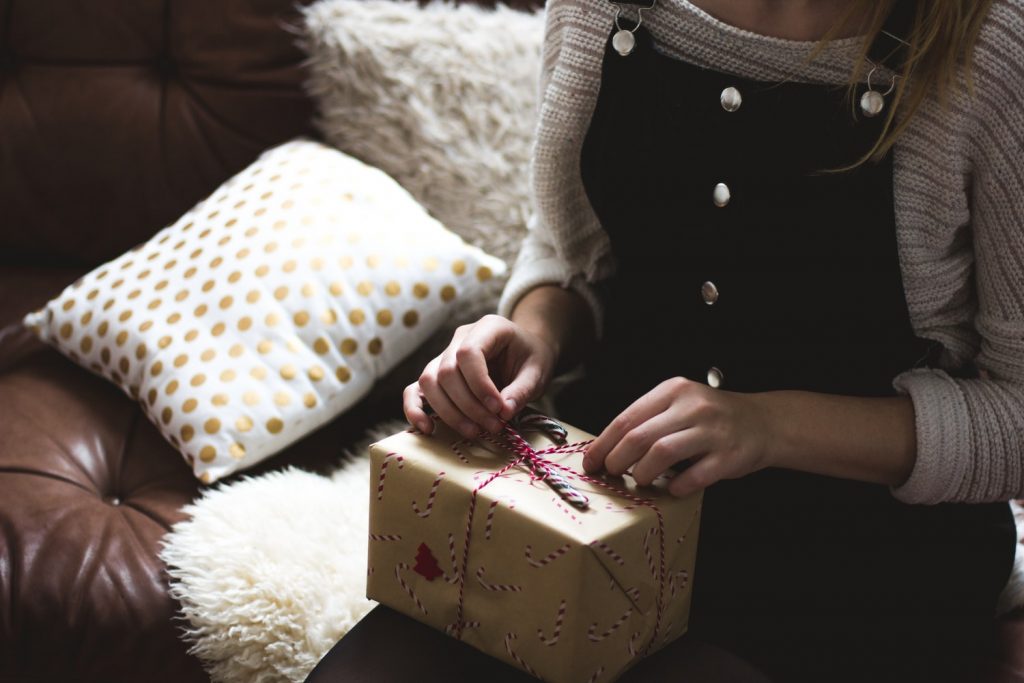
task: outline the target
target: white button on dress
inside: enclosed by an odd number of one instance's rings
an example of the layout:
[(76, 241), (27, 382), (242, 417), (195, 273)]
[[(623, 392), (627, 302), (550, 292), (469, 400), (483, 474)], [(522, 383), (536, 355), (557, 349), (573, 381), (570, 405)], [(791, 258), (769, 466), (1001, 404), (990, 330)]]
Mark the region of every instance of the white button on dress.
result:
[(711, 280), (703, 283), (701, 290), (702, 300), (708, 305), (712, 305), (719, 299), (719, 292), (716, 285)]
[(742, 103), (742, 96), (740, 92), (737, 88), (731, 86), (726, 88), (721, 92), (720, 101), (722, 108), (729, 113), (737, 111), (740, 107)]
[(715, 187), (713, 191), (713, 200), (715, 205), (720, 208), (727, 206), (731, 199), (731, 193), (729, 187), (724, 183), (719, 182)]
[(724, 374), (718, 367), (711, 367), (707, 373), (707, 382), (710, 387), (715, 389), (720, 388), (724, 381)]

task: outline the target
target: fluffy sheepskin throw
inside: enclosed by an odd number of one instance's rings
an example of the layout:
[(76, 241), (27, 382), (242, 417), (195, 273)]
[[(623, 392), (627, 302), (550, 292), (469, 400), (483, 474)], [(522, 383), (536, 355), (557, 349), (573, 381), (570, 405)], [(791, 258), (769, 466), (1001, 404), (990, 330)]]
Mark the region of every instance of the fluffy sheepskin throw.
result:
[(317, 104), (319, 128), (329, 143), (391, 175), (440, 221), (464, 239), (511, 264), (525, 235), (529, 209), (529, 161), (535, 127), (544, 15), (513, 10), (501, 4), (492, 9), (435, 2), (423, 6), (399, 0), (321, 0), (306, 9), (303, 46), (309, 56), (307, 89)]

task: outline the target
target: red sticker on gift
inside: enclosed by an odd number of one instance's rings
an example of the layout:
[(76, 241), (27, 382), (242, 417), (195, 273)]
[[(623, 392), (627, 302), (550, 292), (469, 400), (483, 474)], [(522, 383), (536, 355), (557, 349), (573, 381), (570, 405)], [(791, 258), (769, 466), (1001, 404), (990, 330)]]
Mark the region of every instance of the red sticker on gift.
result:
[(435, 578), (444, 575), (438, 564), (438, 562), (430, 549), (425, 543), (421, 543), (417, 550), (416, 560), (413, 571), (424, 577), (429, 581), (433, 581)]

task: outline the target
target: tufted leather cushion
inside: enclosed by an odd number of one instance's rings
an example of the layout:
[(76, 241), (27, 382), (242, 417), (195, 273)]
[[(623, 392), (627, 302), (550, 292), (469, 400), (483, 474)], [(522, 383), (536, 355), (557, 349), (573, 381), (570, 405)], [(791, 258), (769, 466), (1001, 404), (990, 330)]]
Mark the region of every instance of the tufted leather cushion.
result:
[(283, 25), (297, 21), (292, 2), (283, 0), (0, 0), (0, 225), (0, 263), (48, 262), (93, 265), (121, 253), (173, 220), (268, 147), (309, 129), (311, 108), (301, 89), (301, 54)]

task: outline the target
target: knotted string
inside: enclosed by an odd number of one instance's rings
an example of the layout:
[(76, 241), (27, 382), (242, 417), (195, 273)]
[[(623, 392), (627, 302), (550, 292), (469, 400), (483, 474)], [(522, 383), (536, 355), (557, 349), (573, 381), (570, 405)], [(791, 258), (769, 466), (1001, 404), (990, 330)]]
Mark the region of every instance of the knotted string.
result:
[[(633, 495), (600, 479), (592, 477), (544, 457), (548, 455), (583, 453), (593, 439), (566, 444), (567, 434), (559, 423), (543, 415), (533, 414), (518, 419), (518, 424), (523, 431), (542, 431), (556, 444), (542, 449), (534, 449), (509, 422), (505, 422), (499, 435), (484, 433), (479, 437), (512, 454), (510, 460), (474, 488), (471, 493), (461, 561), (458, 577), (458, 602), (455, 622), (447, 629), (455, 638), (461, 639), (464, 626), (464, 599), (473, 521), (479, 492), (492, 482), (518, 466), (525, 465), (531, 479), (545, 482), (567, 501), (582, 509), (587, 509), (589, 502), (568, 480), (572, 478), (599, 487), (639, 505), (653, 509), (657, 519), (658, 552), (659, 562), (655, 626), (651, 638), (639, 654), (646, 654), (654, 644), (661, 630), (664, 606), (663, 602), (666, 586), (665, 534), (663, 514), (652, 500)], [(430, 415), (439, 420), (435, 413)]]

